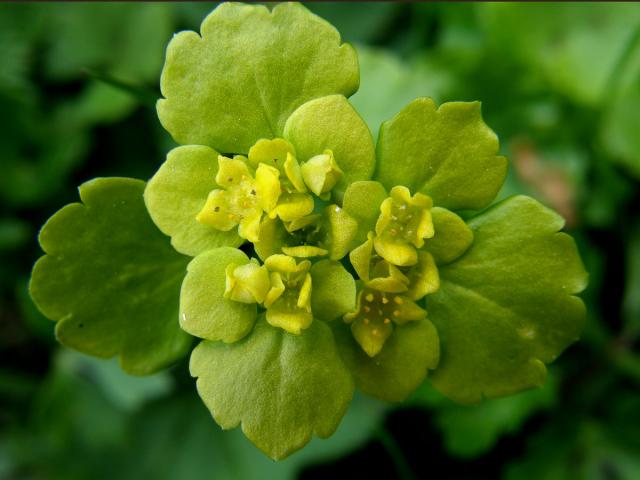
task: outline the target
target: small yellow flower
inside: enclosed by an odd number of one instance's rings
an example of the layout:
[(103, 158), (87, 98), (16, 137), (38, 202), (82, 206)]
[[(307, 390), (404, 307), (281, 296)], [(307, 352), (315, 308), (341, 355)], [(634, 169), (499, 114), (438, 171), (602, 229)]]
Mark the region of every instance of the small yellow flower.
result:
[(434, 231), (431, 213), (432, 202), (431, 198), (418, 192), (412, 198), (409, 189), (403, 186), (396, 186), (391, 189), (390, 196), (383, 201), (380, 208), (380, 215), (375, 227), (376, 237), (374, 241), (374, 246), (377, 253), (386, 260), (395, 265), (402, 266), (415, 265), (418, 261), (417, 249), (424, 245), (424, 239), (434, 237)]

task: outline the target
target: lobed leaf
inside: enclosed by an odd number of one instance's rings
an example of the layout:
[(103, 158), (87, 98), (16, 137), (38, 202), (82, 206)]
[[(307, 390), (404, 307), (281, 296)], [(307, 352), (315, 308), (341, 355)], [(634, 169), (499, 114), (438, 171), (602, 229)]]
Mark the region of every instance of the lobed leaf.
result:
[(336, 93), (348, 96), (358, 90), (359, 74), (355, 50), (349, 44), (340, 44), (340, 35), (332, 26), (297, 3), (281, 3), (270, 11), (263, 6), (222, 3), (203, 21), (200, 35), (192, 31), (179, 32), (168, 46), (165, 65), (161, 77), (161, 88), (164, 98), (158, 101), (157, 108), (160, 121), (178, 143), (208, 145), (223, 153), (246, 153), (258, 139), (281, 137), (286, 120), (293, 111), (308, 100)]
[(432, 376), (433, 385), (448, 397), (461, 403), (475, 403), (486, 397), (500, 397), (543, 384), (546, 376), (545, 364), (554, 360), (562, 350), (578, 338), (584, 322), (585, 308), (581, 299), (574, 296), (586, 287), (587, 277), (573, 239), (564, 233), (558, 233), (564, 223), (561, 217), (528, 196), (511, 197), (472, 219), (469, 224), (474, 234), (473, 244), (459, 260), (439, 268), (441, 283), (440, 290), (427, 298), (427, 310), (441, 337), (442, 353), (440, 365)]
[(205, 341), (199, 344), (192, 353), (190, 367), (191, 373), (197, 380), (198, 392), (219, 425), (225, 430), (241, 425), (244, 433), (256, 446), (274, 459), (281, 459), (306, 445), (314, 434), (325, 439), (335, 431), (351, 400), (354, 388), (352, 379), (338, 353), (331, 330), (322, 321), (315, 321), (299, 336), (290, 334), (279, 328), (274, 328), (261, 319), (256, 324), (253, 332), (242, 340), (233, 344)]
[(46, 254), (35, 263), (30, 284), (30, 292), (35, 302), (44, 315), (57, 322), (55, 335), (62, 344), (88, 354), (104, 358), (119, 355), (123, 370), (133, 374), (150, 374), (168, 365), (186, 354), (191, 345), (191, 338), (180, 329), (178, 322), (178, 303), (180, 285), (184, 276), (188, 258), (176, 253), (165, 236), (159, 232), (149, 217), (143, 202), (144, 181), (125, 178), (98, 178), (83, 184), (79, 189), (82, 202), (67, 205), (50, 218), (41, 231), (39, 241)]
[(225, 246), (239, 246), (244, 240), (238, 236), (236, 228), (226, 232), (221, 231), (197, 221), (196, 217), (206, 203), (209, 193), (213, 190), (220, 188), (215, 179), (218, 172), (218, 153), (208, 147), (189, 145), (175, 148), (168, 153), (167, 159), (147, 184), (144, 194), (145, 203), (151, 217), (161, 231), (171, 237), (171, 242), (175, 249), (184, 254), (193, 256), (210, 249)]
[(412, 193), (421, 192), (430, 196), (435, 205), (453, 210), (468, 209), (477, 210), (486, 207), (495, 197), (504, 182), (507, 170), (506, 158), (497, 155), (499, 146), (497, 136), (484, 122), (481, 115), (479, 102), (451, 102), (443, 104), (437, 109), (434, 101), (428, 98), (419, 98), (410, 103), (394, 117), (382, 125), (377, 145), (378, 163), (374, 178), (389, 189), (397, 185), (405, 185)]

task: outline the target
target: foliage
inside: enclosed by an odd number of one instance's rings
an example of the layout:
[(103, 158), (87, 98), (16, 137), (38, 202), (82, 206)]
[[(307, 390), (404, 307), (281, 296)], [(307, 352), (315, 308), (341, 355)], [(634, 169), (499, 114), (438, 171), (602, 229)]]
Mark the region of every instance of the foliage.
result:
[[(309, 4), (338, 27), (344, 40), (370, 43), (356, 46), (361, 71), (360, 88), (350, 101), (373, 133), (414, 98), (428, 94), (440, 103), (457, 100), (482, 100), (484, 120), (501, 136), (500, 154), (510, 158), (510, 172), (497, 200), (513, 194), (531, 194), (562, 214), (578, 244), (591, 279), (584, 296), (588, 312), (583, 338), (553, 365), (545, 388), (469, 407), (455, 405), (424, 383), (409, 402), (395, 406), (383, 425), (379, 409), (373, 414), (357, 395), (336, 433), (328, 440), (314, 439), (306, 448), (277, 464), (267, 461), (236, 431), (221, 433), (194, 396), (184, 362), (151, 378), (150, 395), (143, 394), (146, 379), (125, 377), (115, 363), (74, 356), (76, 364), (47, 359), (68, 357), (69, 351), (56, 355), (50, 326), (32, 306), (25, 290), (29, 266), (39, 255), (33, 239), (44, 219), (71, 199), (72, 186), (94, 176), (127, 175), (148, 179), (173, 143), (159, 128), (150, 105), (159, 93), (148, 87), (158, 80), (163, 47), (171, 31), (194, 28), (211, 6), (189, 5), (98, 7), (41, 5), (5, 5), (0, 12), (0, 48), (6, 61), (0, 77), (0, 101), (16, 116), (2, 123), (0, 171), (0, 311), (2, 330), (0, 476), (60, 478), (138, 475), (201, 477), (260, 478), (266, 471), (279, 478), (347, 475), (349, 469), (389, 476), (412, 470), (421, 478), (436, 469), (467, 477), (550, 478), (634, 478), (638, 475), (635, 389), (640, 378), (637, 355), (637, 196), (634, 93), (637, 85), (638, 11), (633, 7), (561, 5), (536, 6), (486, 5), (371, 5), (365, 17), (358, 5)], [(108, 40), (110, 27), (129, 45), (128, 20), (107, 26), (109, 14), (119, 18), (153, 18), (140, 48), (156, 61), (146, 74), (127, 74), (108, 58), (119, 58)], [(81, 32), (87, 17), (97, 28), (69, 39), (65, 61), (74, 63), (72, 76), (54, 74), (58, 61), (46, 60), (52, 39), (64, 42), (59, 19), (51, 22), (55, 10), (70, 31), (76, 18)], [(333, 335), (354, 342), (348, 324)], [(430, 320), (436, 323), (430, 294), (425, 305)], [(137, 388), (141, 391), (138, 401), (124, 399)], [(534, 34), (528, 27), (530, 15), (537, 17)], [(469, 220), (473, 214), (461, 210), (460, 219)], [(141, 55), (132, 53), (133, 63), (143, 63)], [(111, 381), (94, 372), (109, 371)], [(448, 289), (446, 278), (436, 297)], [(607, 51), (606, 63), (596, 51)], [(358, 246), (368, 240), (359, 233)]]

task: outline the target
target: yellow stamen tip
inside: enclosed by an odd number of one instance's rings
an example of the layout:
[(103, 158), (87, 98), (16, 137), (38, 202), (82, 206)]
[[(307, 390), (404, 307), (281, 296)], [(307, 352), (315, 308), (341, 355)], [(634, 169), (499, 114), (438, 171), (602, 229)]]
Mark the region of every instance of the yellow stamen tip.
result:
[(374, 295), (370, 293), (371, 294), (366, 295), (365, 299), (369, 302), (373, 302), (374, 298)]

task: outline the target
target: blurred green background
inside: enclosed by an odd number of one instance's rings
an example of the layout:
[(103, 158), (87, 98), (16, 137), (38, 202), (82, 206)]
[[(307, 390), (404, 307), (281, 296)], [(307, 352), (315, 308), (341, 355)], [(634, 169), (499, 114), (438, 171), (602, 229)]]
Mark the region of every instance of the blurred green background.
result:
[(431, 96), (437, 101), (482, 100), (485, 120), (497, 132), (510, 163), (509, 178), (500, 196), (529, 193), (559, 211), (567, 220), (567, 230), (575, 236), (591, 277), (584, 297), (590, 314), (582, 340), (569, 348), (550, 368), (548, 383), (541, 389), (471, 407), (456, 406), (426, 385), (403, 405), (390, 406), (358, 396), (336, 435), (329, 440), (314, 440), (305, 450), (278, 464), (267, 459), (237, 431), (221, 432), (198, 399), (185, 362), (150, 378), (132, 378), (119, 371), (116, 361), (96, 360), (60, 347), (53, 338), (53, 325), (36, 311), (25, 291), (31, 266), (40, 254), (35, 235), (45, 220), (66, 203), (77, 200), (76, 186), (94, 176), (150, 177), (174, 143), (159, 125), (154, 109), (165, 46), (174, 31), (196, 28), (214, 3), (2, 4), (0, 13), (0, 479), (98, 479), (105, 478), (210, 479), (367, 478), (640, 479), (640, 4), (464, 4), (314, 3), (307, 6), (331, 22), (358, 48), (362, 71), (361, 90), (351, 99), (377, 136), (378, 126), (416, 96)]

